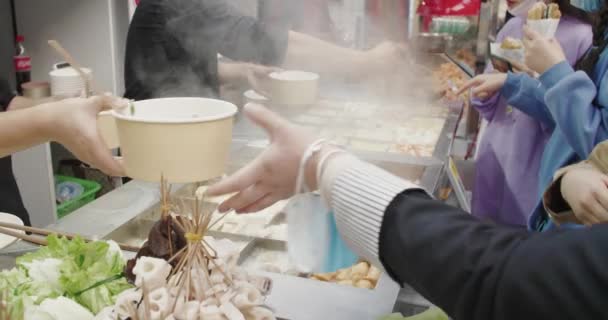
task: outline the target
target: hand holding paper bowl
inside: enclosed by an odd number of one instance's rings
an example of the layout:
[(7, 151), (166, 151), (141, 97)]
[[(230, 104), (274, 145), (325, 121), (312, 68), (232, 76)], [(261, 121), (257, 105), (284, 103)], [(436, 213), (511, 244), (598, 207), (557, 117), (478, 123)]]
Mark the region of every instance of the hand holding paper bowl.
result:
[(237, 111), (237, 107), (230, 103), (218, 100), (201, 98), (162, 98), (134, 102), (132, 107), (111, 111), (115, 118), (126, 174), (133, 179), (154, 182), (158, 182), (162, 175), (169, 183), (185, 183), (205, 181), (224, 175), (232, 138), (233, 118)]

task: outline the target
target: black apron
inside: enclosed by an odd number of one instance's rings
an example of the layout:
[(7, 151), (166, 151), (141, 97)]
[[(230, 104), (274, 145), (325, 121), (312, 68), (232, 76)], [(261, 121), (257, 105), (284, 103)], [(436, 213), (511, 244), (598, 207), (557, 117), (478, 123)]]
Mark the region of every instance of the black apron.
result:
[[(3, 212), (13, 214), (21, 218), (26, 225), (31, 226), (30, 222), (29, 215), (23, 204), (17, 184), (13, 173), (12, 164), (12, 160), (10, 156), (6, 157), (0, 159), (0, 212)], [(0, 111), (4, 111), (10, 103), (14, 96), (10, 87), (7, 81), (3, 79), (0, 79)]]
[(29, 215), (23, 204), (21, 196), (13, 173), (12, 164), (12, 160), (10, 156), (6, 157), (0, 159), (0, 212), (10, 213), (15, 215), (22, 219), (25, 225), (31, 225), (30, 222)]

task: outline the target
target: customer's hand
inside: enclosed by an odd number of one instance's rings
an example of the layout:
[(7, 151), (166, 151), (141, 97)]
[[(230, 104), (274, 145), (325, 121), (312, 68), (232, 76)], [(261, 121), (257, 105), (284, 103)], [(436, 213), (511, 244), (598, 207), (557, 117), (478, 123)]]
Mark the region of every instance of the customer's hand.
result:
[[(233, 209), (240, 213), (249, 212), (255, 212), (265, 208), (280, 200), (288, 198), (294, 194), (300, 160), (307, 147), (315, 140), (315, 136), (304, 129), (289, 122), (259, 105), (249, 104), (244, 108), (247, 116), (256, 124), (264, 129), (270, 137), (271, 145), (249, 164), (230, 177), (207, 189), (207, 195), (214, 196), (237, 193), (219, 206), (219, 210), (223, 212)], [(314, 176), (316, 165), (311, 161), (307, 173), (307, 178), (309, 182)]]
[(576, 217), (583, 223), (587, 225), (608, 222), (608, 177), (592, 167), (583, 167), (570, 170), (562, 177), (561, 186), (561, 192), (563, 197), (571, 207)]
[(555, 38), (549, 39), (544, 37), (528, 27), (524, 27), (524, 37), (523, 41), (525, 49), (525, 65), (530, 69), (540, 74), (542, 74), (557, 64), (566, 60), (565, 54), (559, 43)]
[(482, 99), (486, 99), (491, 97), (501, 89), (504, 85), (508, 76), (504, 73), (489, 73), (479, 75), (468, 81), (461, 87), (457, 93), (458, 96), (463, 93), (467, 90), (472, 88), (472, 96), (476, 98)]
[(122, 108), (127, 106), (127, 100), (110, 96), (96, 96), (89, 98), (73, 98), (41, 105), (37, 107), (48, 116), (48, 129), (50, 140), (55, 141), (63, 145), (82, 161), (112, 176), (122, 176), (124, 172), (122, 165), (115, 159), (107, 148), (97, 129), (97, 116), (99, 112), (113, 108)]

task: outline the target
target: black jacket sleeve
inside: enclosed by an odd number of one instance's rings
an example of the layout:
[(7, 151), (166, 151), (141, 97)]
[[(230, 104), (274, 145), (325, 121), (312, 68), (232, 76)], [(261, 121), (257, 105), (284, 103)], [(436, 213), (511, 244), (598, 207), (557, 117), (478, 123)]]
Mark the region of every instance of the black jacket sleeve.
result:
[(408, 283), (429, 300), (440, 307), (456, 320), (522, 319), (605, 319), (608, 315), (608, 225), (598, 225), (589, 228), (536, 233), (525, 230), (498, 226), (480, 221), (465, 212), (429, 198), (426, 194), (418, 191), (407, 191), (395, 198), (385, 213), (380, 236), (380, 257), (387, 271), (400, 283)]
[(15, 95), (12, 91), (8, 82), (4, 79), (0, 79), (0, 111), (6, 111), (10, 103), (15, 96)]
[(276, 65), (281, 64), (286, 52), (288, 35), (288, 26), (279, 24), (272, 26), (259, 21), (253, 17), (243, 15), (236, 8), (222, 0), (174, 0), (172, 4), (178, 12), (167, 22), (167, 26), (171, 32), (175, 34), (185, 48), (190, 52), (205, 51), (211, 48), (230, 59), (267, 65)]

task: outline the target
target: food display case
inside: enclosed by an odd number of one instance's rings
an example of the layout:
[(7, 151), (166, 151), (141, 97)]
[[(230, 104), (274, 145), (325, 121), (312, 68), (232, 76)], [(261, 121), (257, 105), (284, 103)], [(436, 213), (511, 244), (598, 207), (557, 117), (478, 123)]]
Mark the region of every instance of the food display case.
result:
[[(353, 88), (339, 89), (321, 86), (321, 98), (317, 104), (305, 108), (293, 109), (282, 106), (274, 106), (275, 110), (295, 122), (308, 127), (335, 141), (359, 156), (401, 177), (416, 182), (432, 193), (437, 194), (447, 157), (462, 114), (463, 104), (447, 106), (443, 97), (446, 92), (437, 89), (437, 79), (431, 79), (440, 66), (451, 62), (444, 55), (435, 55), (417, 63), (428, 79), (415, 77), (408, 83), (400, 83), (400, 94), (381, 100), (374, 98), (385, 94), (359, 96)], [(207, 235), (219, 239), (229, 239), (239, 248), (240, 254), (238, 264), (248, 271), (272, 279), (272, 285), (266, 302), (280, 319), (374, 319), (396, 310), (414, 313), (426, 309), (430, 304), (411, 289), (402, 290), (384, 271), (359, 287), (353, 282), (322, 281), (323, 277), (300, 273), (290, 264), (287, 254), (287, 227), (283, 209), (288, 202), (280, 202), (258, 214), (243, 216), (230, 214), (212, 228)], [(62, 219), (48, 228), (77, 234), (94, 239), (110, 239), (139, 247), (145, 241), (152, 226), (160, 217), (160, 193), (158, 184), (131, 181)], [(233, 173), (256, 157), (268, 143), (263, 132), (255, 128), (240, 114), (236, 121), (227, 174)], [(37, 248), (24, 242), (16, 242), (0, 252), (2, 269), (13, 266), (15, 257)], [(173, 197), (190, 196), (205, 183), (172, 186)], [(389, 83), (381, 86), (383, 91), (396, 85)]]

